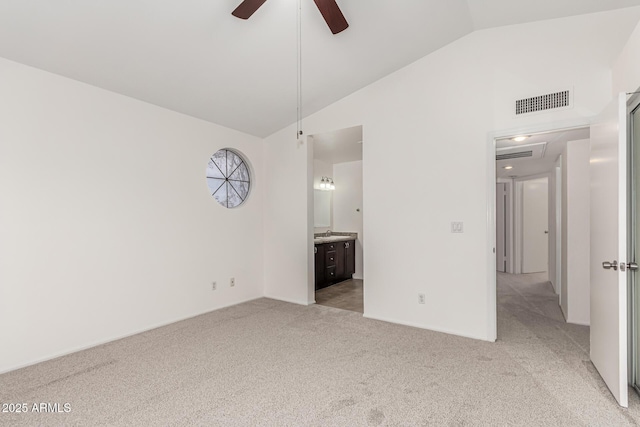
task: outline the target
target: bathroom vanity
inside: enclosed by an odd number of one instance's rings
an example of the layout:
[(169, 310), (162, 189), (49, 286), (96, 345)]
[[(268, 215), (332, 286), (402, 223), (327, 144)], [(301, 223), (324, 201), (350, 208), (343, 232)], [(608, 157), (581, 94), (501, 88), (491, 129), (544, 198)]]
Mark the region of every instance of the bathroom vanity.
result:
[(314, 237), (315, 253), (315, 289), (318, 290), (342, 281), (350, 279), (355, 272), (355, 246), (357, 234), (353, 233), (348, 233), (344, 235), (318, 236)]

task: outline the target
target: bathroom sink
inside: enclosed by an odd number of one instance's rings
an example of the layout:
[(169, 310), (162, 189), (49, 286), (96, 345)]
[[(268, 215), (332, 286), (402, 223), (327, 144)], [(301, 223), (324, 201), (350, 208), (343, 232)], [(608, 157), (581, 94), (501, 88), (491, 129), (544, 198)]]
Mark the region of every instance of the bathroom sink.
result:
[(327, 236), (315, 237), (314, 240), (315, 243), (327, 243), (339, 241), (353, 240), (354, 238), (350, 236), (336, 235), (330, 235), (332, 236)]

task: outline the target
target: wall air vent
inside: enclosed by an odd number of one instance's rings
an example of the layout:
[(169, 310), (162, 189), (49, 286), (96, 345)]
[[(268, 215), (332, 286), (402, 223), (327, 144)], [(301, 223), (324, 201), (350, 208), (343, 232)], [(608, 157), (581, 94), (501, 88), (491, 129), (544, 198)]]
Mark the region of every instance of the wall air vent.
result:
[(516, 100), (515, 104), (516, 110), (516, 115), (519, 115), (536, 112), (567, 107), (571, 107), (571, 94), (570, 90), (566, 90), (557, 92), (533, 97)]
[(517, 158), (521, 158), (532, 157), (534, 152), (530, 151), (521, 151), (519, 152), (510, 153), (504, 154), (497, 154), (496, 156), (496, 160), (504, 160)]
[(520, 145), (521, 144), (496, 148), (496, 161), (518, 159), (539, 159), (543, 158), (546, 151), (547, 142), (539, 142), (541, 143), (536, 143)]

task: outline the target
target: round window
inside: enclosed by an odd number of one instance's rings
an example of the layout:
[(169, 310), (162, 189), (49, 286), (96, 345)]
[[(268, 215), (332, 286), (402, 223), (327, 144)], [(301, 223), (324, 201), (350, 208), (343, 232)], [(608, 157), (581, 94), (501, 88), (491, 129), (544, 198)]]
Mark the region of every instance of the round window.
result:
[(249, 170), (245, 161), (238, 153), (229, 149), (221, 149), (214, 154), (210, 159), (207, 166), (206, 174), (207, 184), (210, 192), (218, 203), (227, 208), (234, 208), (240, 205), (247, 199), (250, 188), (250, 175)]

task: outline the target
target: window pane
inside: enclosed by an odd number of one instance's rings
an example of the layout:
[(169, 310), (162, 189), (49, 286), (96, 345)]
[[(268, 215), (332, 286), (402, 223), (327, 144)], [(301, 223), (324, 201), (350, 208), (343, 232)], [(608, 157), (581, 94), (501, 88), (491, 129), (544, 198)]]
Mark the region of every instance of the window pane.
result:
[(228, 200), (227, 196), (228, 190), (228, 183), (225, 182), (220, 188), (214, 195), (215, 199), (222, 205), (226, 207), (230, 207), (228, 205)]
[(226, 176), (230, 176), (242, 162), (242, 159), (234, 153), (230, 151), (227, 151), (227, 167)]
[(225, 177), (227, 175), (227, 171), (226, 173), (227, 168), (226, 164), (227, 150), (218, 150), (212, 157), (213, 162), (215, 163)]
[(248, 182), (249, 180), (249, 173), (247, 168), (245, 164), (243, 162), (232, 174), (229, 178), (231, 180)]
[(229, 181), (229, 183), (242, 200), (246, 199), (249, 191), (249, 182)]
[(213, 160), (209, 160), (207, 168), (206, 173), (207, 178), (224, 178), (224, 174), (222, 172), (219, 168), (214, 162)]
[(211, 178), (207, 178), (207, 184), (211, 194), (213, 195), (221, 186), (225, 181), (222, 179)]

